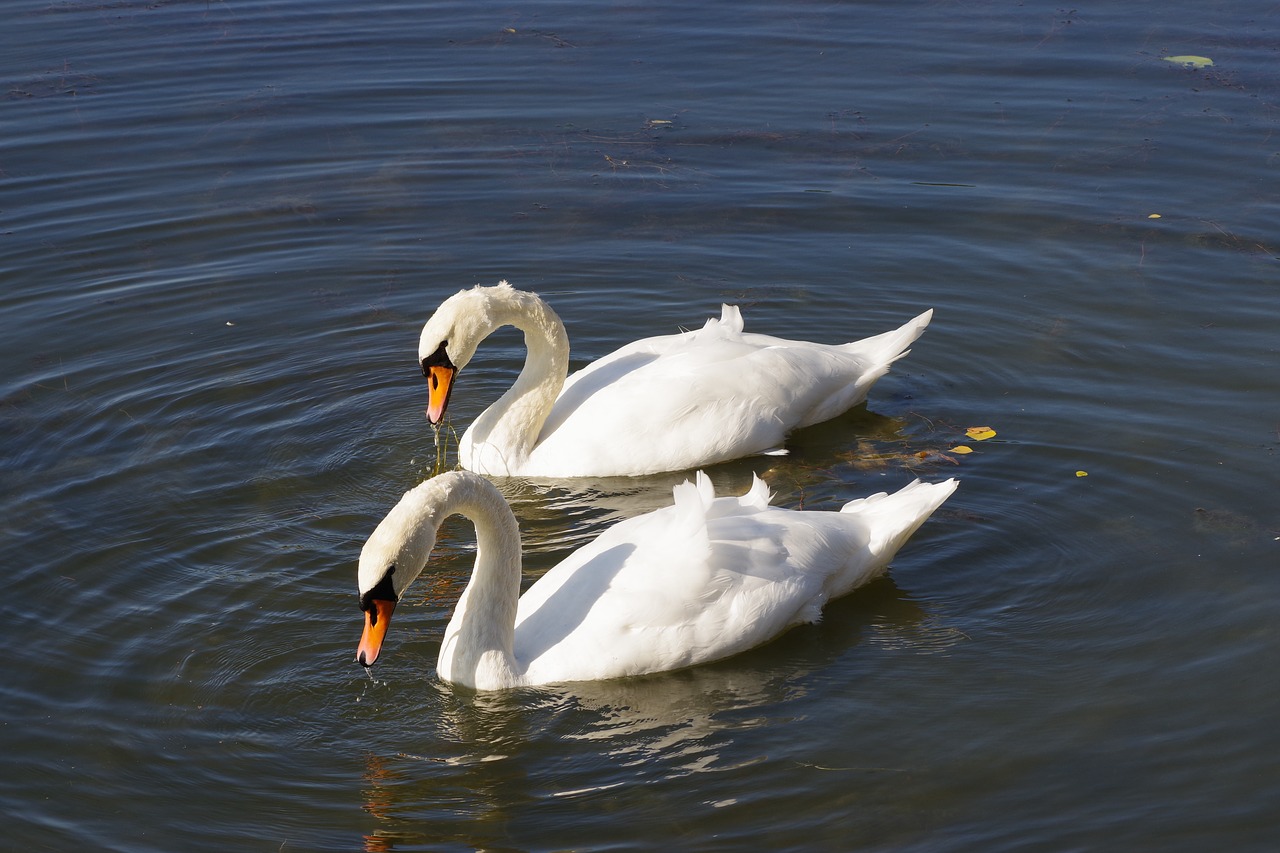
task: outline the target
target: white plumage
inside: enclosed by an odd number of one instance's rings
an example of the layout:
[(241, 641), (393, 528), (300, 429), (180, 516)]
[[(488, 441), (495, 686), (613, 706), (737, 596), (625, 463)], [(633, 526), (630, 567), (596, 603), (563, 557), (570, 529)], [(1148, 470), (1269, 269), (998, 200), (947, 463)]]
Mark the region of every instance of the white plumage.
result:
[(954, 478), (937, 484), (913, 483), (891, 495), (882, 493), (848, 503), (839, 511), (796, 511), (769, 506), (770, 493), (758, 478), (744, 496), (716, 498), (709, 479), (699, 471), (696, 481), (675, 487), (673, 505), (618, 523), (554, 567), (520, 596), (521, 550), (516, 518), (492, 483), (468, 471), (444, 473), (408, 492), (370, 537), (360, 556), (359, 587), (367, 624), (356, 658), (367, 666), (376, 660), (394, 604), (426, 565), (440, 523), (455, 512), (473, 520), (478, 538), (476, 565), (443, 637), (437, 672), (443, 680), (483, 690), (552, 683), (606, 679), (676, 669), (720, 659), (761, 644), (794, 625), (817, 620), (824, 604), (880, 575), (899, 548), (958, 485)]
[(828, 345), (744, 332), (741, 314), (735, 306), (723, 305), (722, 315), (696, 331), (636, 340), (567, 377), (569, 342), (561, 319), (536, 295), (502, 284), (461, 291), (443, 302), (422, 330), (418, 356), (432, 388), (428, 417), (435, 424), (444, 416), (455, 373), (470, 361), (481, 341), (496, 329), (509, 324), (523, 330), (528, 352), (525, 366), (512, 388), (478, 417), (462, 437), (459, 448), (460, 466), (483, 474), (541, 477), (629, 476), (690, 469), (740, 457), (780, 451), (789, 431), (828, 420), (863, 401), (871, 387), (922, 333), (933, 315), (930, 309), (896, 330), (853, 343)]

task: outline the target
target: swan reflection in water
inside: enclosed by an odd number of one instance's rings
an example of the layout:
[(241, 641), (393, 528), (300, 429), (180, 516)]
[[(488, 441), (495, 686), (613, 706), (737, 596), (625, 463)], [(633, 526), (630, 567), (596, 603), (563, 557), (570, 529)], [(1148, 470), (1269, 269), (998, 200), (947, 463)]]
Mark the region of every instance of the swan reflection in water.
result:
[[(610, 797), (638, 796), (643, 786), (686, 777), (720, 774), (729, 786), (753, 790), (751, 774), (772, 760), (763, 747), (753, 745), (752, 732), (788, 725), (806, 717), (805, 703), (818, 700), (811, 693), (856, 677), (860, 658), (871, 668), (892, 665), (884, 656), (943, 653), (964, 638), (900, 590), (890, 578), (880, 578), (850, 597), (830, 604), (822, 623), (797, 627), (775, 641), (731, 659), (678, 671), (633, 678), (496, 692), (460, 691), (433, 678), (412, 677), (404, 686), (413, 697), (395, 697), (406, 713), (390, 715), (385, 739), (397, 748), (366, 754), (361, 805), (375, 822), (365, 837), (365, 850), (386, 851), (401, 846), (444, 844), (479, 848), (512, 845), (539, 810), (583, 803), (591, 813), (607, 814)], [(872, 781), (882, 781), (884, 768), (877, 768)]]

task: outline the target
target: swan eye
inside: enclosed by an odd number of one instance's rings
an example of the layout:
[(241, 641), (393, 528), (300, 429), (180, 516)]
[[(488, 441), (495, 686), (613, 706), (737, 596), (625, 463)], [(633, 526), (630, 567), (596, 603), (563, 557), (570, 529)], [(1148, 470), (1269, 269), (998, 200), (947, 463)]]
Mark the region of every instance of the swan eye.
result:
[(448, 341), (444, 340), (432, 354), (422, 359), (421, 364), (421, 368), (424, 376), (431, 379), (430, 368), (444, 366), (454, 371), (455, 367), (449, 356), (447, 350)]

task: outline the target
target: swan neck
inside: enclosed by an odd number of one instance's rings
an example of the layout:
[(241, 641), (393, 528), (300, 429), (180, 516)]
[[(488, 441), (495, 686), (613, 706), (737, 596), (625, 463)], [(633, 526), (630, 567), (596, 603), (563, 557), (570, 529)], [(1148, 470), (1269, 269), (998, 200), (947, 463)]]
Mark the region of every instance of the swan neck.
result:
[(470, 580), (460, 598), (445, 634), (438, 663), (439, 674), (444, 680), (481, 689), (493, 689), (512, 686), (519, 682), (518, 668), (514, 656), (514, 631), (521, 580), (521, 551), (519, 531), (515, 516), (496, 489), (486, 480), (480, 488), (458, 489), (440, 518), (459, 513), (475, 526), (477, 546), (475, 563)]
[(493, 474), (515, 473), (532, 451), (567, 377), (570, 348), (565, 327), (556, 313), (535, 294), (511, 290), (498, 297), (499, 304), (494, 312), (495, 328), (505, 325), (516, 326), (524, 335), (527, 359), (516, 381), (504, 395), (477, 418), (469, 431), (474, 452), (493, 456), (495, 464), (483, 464), (480, 469)]

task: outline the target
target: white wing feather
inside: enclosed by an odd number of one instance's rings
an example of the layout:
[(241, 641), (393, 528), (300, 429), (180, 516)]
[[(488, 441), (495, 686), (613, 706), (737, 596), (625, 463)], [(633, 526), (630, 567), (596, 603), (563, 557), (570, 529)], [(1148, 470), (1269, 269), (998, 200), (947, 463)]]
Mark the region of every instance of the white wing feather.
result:
[(768, 491), (758, 479), (743, 497), (715, 498), (709, 479), (700, 474), (696, 481), (675, 487), (673, 506), (617, 524), (544, 575), (519, 601), (514, 652), (530, 683), (609, 678), (678, 668), (723, 658), (764, 642), (793, 625), (818, 619), (824, 603), (880, 575), (896, 550), (956, 487), (953, 479), (940, 484), (913, 484), (894, 495), (854, 501), (839, 512), (798, 512), (768, 506)]

